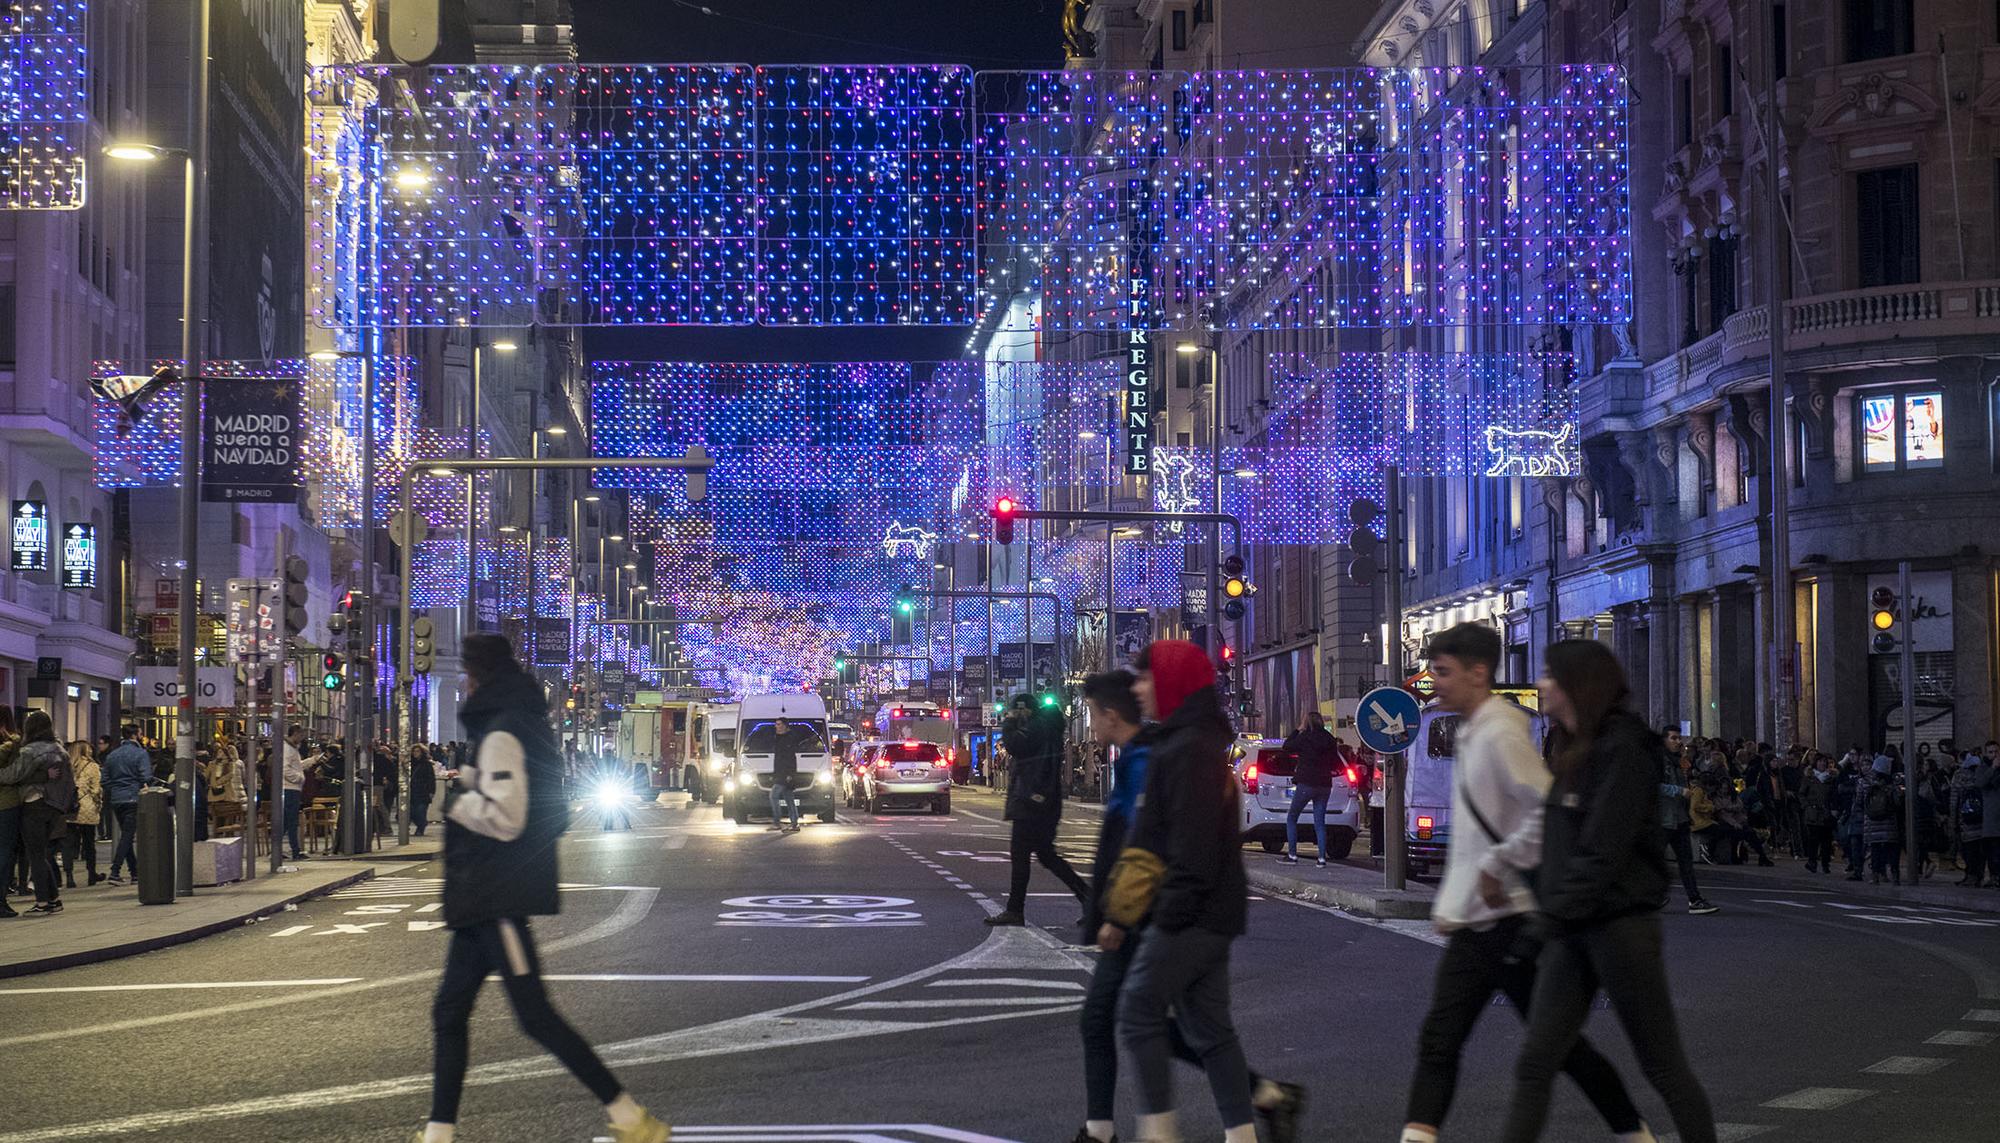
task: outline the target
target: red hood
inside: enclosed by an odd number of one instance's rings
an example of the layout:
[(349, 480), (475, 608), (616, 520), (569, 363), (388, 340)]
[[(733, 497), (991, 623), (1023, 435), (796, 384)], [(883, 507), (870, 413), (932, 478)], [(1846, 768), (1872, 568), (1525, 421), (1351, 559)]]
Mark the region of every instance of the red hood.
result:
[(1171, 717), (1188, 697), (1200, 689), (1213, 685), (1217, 679), (1215, 669), (1207, 653), (1194, 643), (1183, 640), (1161, 640), (1153, 643), (1148, 650), (1148, 666), (1152, 676), (1159, 718), (1163, 721)]

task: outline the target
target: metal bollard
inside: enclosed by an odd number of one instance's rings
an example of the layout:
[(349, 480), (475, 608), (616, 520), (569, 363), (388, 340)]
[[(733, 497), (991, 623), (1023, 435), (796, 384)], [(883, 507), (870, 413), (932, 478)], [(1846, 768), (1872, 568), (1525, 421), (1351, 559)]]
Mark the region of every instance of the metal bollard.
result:
[(172, 794), (165, 789), (144, 789), (139, 794), (135, 842), (136, 874), (140, 903), (146, 905), (169, 904), (175, 900), (174, 883), (174, 827)]

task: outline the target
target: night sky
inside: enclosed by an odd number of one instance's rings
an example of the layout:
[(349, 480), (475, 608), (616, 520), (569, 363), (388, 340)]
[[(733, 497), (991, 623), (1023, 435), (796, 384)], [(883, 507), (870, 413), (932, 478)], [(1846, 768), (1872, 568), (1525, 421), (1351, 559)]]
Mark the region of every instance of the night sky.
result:
[[(1057, 69), (1062, 66), (1061, 27), (1063, 0), (699, 0), (720, 15), (708, 16), (674, 0), (573, 0), (576, 44), (584, 63), (721, 63), (774, 64), (959, 63), (986, 69)], [(810, 329), (673, 327), (586, 330), (584, 343), (593, 359), (799, 361), (828, 360), (940, 360), (961, 357), (969, 330), (962, 327), (825, 330)]]

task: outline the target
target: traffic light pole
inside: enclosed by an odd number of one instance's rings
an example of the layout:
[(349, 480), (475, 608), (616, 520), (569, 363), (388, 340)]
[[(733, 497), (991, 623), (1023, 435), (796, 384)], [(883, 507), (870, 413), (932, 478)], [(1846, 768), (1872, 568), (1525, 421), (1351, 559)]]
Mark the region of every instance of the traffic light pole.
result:
[[(1023, 625), (1031, 629), (1032, 608), (1034, 601), (1043, 600), (1050, 602), (1056, 624), (1060, 629), (1063, 601), (1053, 593), (1029, 591), (963, 591), (949, 589), (941, 591), (936, 590), (926, 593), (927, 599), (1018, 599), (1024, 601), (1024, 610), (1028, 612), (1030, 621)], [(1063, 654), (1059, 629), (1055, 638), (1058, 676), (1067, 678), (1067, 658)], [(1026, 669), (1031, 677), (1033, 673), (1033, 641), (1031, 637), (1026, 640)], [(989, 663), (989, 671), (995, 664)]]
[[(703, 445), (690, 445), (681, 457), (601, 458), (596, 457), (440, 459), (404, 467), (399, 476), (399, 508), (407, 513), (414, 511), (414, 482), (420, 471), (446, 476), (484, 471), (508, 471), (628, 469), (676, 469), (686, 471), (688, 499), (696, 503), (706, 499), (706, 474), (714, 465)], [(395, 653), (399, 752), (405, 760), (412, 754), (414, 685), (412, 623), (412, 573), (414, 536), (404, 535), (399, 554), (399, 606)]]
[(1910, 561), (1904, 560), (1898, 564), (1898, 586), (1899, 606), (1904, 620), (1899, 643), (1899, 665), (1903, 729), (1901, 749), (1904, 779), (1904, 853), (1908, 860), (1912, 885), (1920, 879), (1923, 856), (1918, 848), (1917, 785), (1920, 776), (1916, 768), (1916, 731), (1914, 643), (1916, 615), (1915, 599), (1912, 594)]

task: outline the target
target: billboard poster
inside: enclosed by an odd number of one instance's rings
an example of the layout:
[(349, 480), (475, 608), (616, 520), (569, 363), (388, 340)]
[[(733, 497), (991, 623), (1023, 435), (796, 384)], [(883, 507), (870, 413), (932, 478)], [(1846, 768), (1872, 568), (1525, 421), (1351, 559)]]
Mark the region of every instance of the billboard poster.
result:
[(11, 535), (12, 553), (10, 565), (12, 571), (44, 571), (48, 569), (49, 546), (49, 522), (46, 502), (37, 500), (14, 500), (13, 505)]
[(209, 307), (215, 356), (226, 359), (267, 361), (300, 355), (303, 349), (304, 171), (304, 6), (292, 0), (215, 0), (212, 11)]
[(205, 378), (202, 423), (202, 498), (205, 502), (286, 504), (298, 501), (300, 480), (298, 461), (302, 424), (299, 380), (225, 377)]
[(97, 586), (98, 543), (96, 525), (84, 523), (71, 523), (64, 528), (61, 576), (61, 586), (70, 589), (89, 589)]
[(1118, 612), (1116, 619), (1113, 659), (1114, 664), (1127, 664), (1138, 655), (1151, 640), (1151, 615), (1146, 611)]

